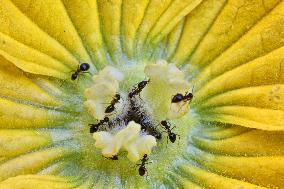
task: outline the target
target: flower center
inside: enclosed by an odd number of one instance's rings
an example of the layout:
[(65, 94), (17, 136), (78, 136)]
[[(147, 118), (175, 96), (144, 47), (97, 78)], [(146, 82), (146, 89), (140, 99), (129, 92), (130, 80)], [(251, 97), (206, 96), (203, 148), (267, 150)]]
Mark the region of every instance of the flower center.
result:
[[(132, 162), (141, 161), (142, 166), (145, 166), (146, 160), (150, 159), (158, 149), (157, 143), (176, 143), (180, 136), (176, 131), (183, 128), (176, 129), (175, 123), (183, 121), (189, 109), (190, 102), (193, 97), (188, 83), (184, 78), (184, 74), (174, 65), (161, 60), (153, 64), (147, 64), (144, 69), (144, 76), (141, 72), (136, 73), (137, 70), (143, 70), (140, 66), (134, 71), (130, 69), (120, 69), (108, 66), (93, 77), (93, 85), (84, 91), (87, 99), (84, 104), (94, 119), (92, 123), (89, 123), (89, 130), (93, 135), (93, 140), (97, 152), (99, 149), (104, 157), (113, 160), (125, 159), (125, 151), (127, 154), (126, 158)], [(143, 169), (139, 174), (144, 175)]]

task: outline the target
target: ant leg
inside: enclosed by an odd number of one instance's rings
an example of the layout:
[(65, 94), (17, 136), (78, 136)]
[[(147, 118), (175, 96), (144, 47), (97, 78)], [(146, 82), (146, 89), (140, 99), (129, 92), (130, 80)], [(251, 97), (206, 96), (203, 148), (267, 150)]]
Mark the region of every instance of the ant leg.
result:
[(135, 168), (139, 166), (142, 164), (137, 164), (132, 167), (133, 168), (137, 169)]
[(172, 103), (171, 103), (170, 107), (170, 111), (171, 111)]
[(175, 128), (177, 127), (175, 126), (173, 127), (172, 127), (170, 131), (171, 131)]
[(69, 73), (76, 72), (73, 70), (70, 71), (66, 73)]
[(145, 162), (145, 166), (147, 164), (153, 163), (154, 162)]
[(179, 136), (179, 141), (180, 139), (180, 135), (178, 134), (175, 135)]
[(88, 73), (90, 75), (92, 74), (88, 71), (84, 71), (81, 73)]
[(62, 85), (66, 82), (66, 78), (65, 80), (61, 80), (61, 82), (60, 87), (64, 86)]
[(178, 144), (179, 146), (180, 142), (179, 144), (180, 139), (180, 135), (179, 134), (175, 134), (179, 137)]
[(113, 116), (116, 112), (117, 113), (115, 109), (114, 111), (110, 113), (106, 113), (106, 116), (109, 117)]
[(167, 147), (168, 145), (168, 139), (169, 137), (167, 135)]
[(194, 86), (195, 88), (194, 84), (192, 88), (192, 94), (194, 91)]
[[(184, 102), (185, 101), (181, 101), (185, 103), (182, 104), (178, 111), (179, 113), (180, 111), (185, 105), (186, 103), (187, 105), (187, 101)], [(188, 103), (190, 103), (189, 101)]]
[(80, 75), (79, 73), (76, 80), (77, 83), (77, 85), (80, 79)]
[(148, 179), (148, 173), (147, 169), (145, 169), (146, 171), (146, 179)]
[(160, 125), (160, 123), (156, 124), (158, 125), (154, 125), (155, 128), (158, 128)]
[(141, 97), (140, 93), (139, 92), (138, 96), (141, 101), (144, 102), (144, 101)]

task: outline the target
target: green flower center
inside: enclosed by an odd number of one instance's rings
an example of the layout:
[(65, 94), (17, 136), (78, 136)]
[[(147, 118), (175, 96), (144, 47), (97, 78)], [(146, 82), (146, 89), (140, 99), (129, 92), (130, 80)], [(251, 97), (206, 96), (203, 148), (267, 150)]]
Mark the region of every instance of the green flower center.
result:
[[(84, 128), (77, 129), (77, 140), (82, 150), (80, 157), (78, 157), (79, 165), (90, 171), (98, 172), (112, 176), (119, 176), (123, 179), (140, 177), (137, 164), (141, 164), (144, 155), (147, 154), (149, 159), (146, 165), (146, 172), (150, 179), (163, 183), (164, 178), (160, 176), (172, 166), (172, 161), (176, 160), (186, 149), (188, 132), (193, 118), (186, 116), (188, 112), (191, 99), (181, 99), (177, 102), (172, 102), (173, 97), (178, 94), (182, 94), (183, 97), (188, 94), (190, 89), (182, 71), (172, 64), (168, 64), (164, 61), (159, 61), (154, 64), (146, 64), (137, 66), (126, 66), (121, 69), (108, 66), (93, 76), (93, 84), (85, 90), (86, 101), (83, 103), (86, 107), (83, 120), (84, 124)], [(119, 160), (113, 160), (115, 156)]]

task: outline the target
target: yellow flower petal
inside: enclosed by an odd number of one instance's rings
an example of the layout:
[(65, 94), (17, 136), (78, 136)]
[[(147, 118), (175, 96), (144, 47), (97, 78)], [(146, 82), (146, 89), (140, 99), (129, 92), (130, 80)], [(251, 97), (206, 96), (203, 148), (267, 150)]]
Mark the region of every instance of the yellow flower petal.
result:
[[(87, 62), (91, 61), (89, 56), (86, 50), (83, 45), (82, 41), (66, 11), (63, 3), (59, 0), (37, 0), (31, 7), (27, 2), (19, 0), (12, 0), (13, 4), (19, 8), (20, 10), (43, 30), (56, 40), (72, 53), (76, 57), (80, 57), (81, 61)], [(44, 10), (54, 10), (52, 11), (42, 11)]]
[(280, 2), (276, 7), (271, 10), (271, 12), (262, 19), (250, 30), (235, 43), (212, 62), (205, 68), (195, 77), (193, 82), (197, 83), (196, 89), (198, 90), (202, 84), (211, 79), (225, 72), (259, 57), (271, 52), (283, 46), (284, 42), (283, 40), (278, 40), (283, 38), (284, 32), (283, 34), (284, 29), (283, 20), (284, 8), (284, 2)]
[(104, 48), (103, 38), (100, 26), (101, 22), (99, 19), (99, 17), (97, 1), (89, 0), (84, 1), (78, 0), (63, 0), (64, 5), (69, 16), (77, 30), (85, 44), (91, 52), (90, 54), (91, 58), (95, 60), (96, 64), (95, 63), (96, 68), (101, 68), (107, 63), (106, 57), (106, 53)]
[(1, 117), (0, 122), (0, 127), (3, 128), (28, 128), (45, 127), (50, 124), (54, 121), (64, 120), (64, 114), (51, 110), (48, 111), (46, 110), (23, 104), (21, 104), (8, 100), (1, 98), (0, 99), (0, 113)]
[[(42, 52), (54, 58), (59, 60), (67, 66), (75, 69), (78, 65), (78, 61), (58, 42), (52, 38), (47, 34), (43, 31), (35, 24), (22, 13), (20, 11), (11, 1), (7, 0), (3, 0), (1, 3), (0, 16), (1, 14), (0, 21), (0, 29), (1, 33), (9, 36), (18, 42)], [(3, 45), (3, 43), (0, 44)]]
[(270, 156), (250, 157), (246, 157), (242, 156), (240, 157), (236, 156), (234, 157), (218, 155), (214, 155), (195, 149), (194, 150), (194, 156), (190, 155), (191, 159), (192, 158), (202, 165), (206, 167), (210, 170), (214, 172), (221, 173), (226, 173), (227, 176), (235, 178), (240, 180), (245, 179), (246, 181), (264, 186), (269, 186), (282, 187), (283, 180), (284, 178), (280, 175), (283, 175), (284, 165), (284, 160), (283, 156)]
[(17, 68), (9, 62), (2, 57), (0, 55), (0, 85), (1, 89), (0, 92), (1, 96), (33, 102), (43, 104), (49, 106), (53, 106), (58, 104), (58, 101), (48, 94), (42, 89), (36, 85), (29, 79), (24, 75), (22, 71)]
[(7, 161), (2, 163), (0, 166), (0, 180), (2, 180), (19, 175), (36, 173), (47, 165), (67, 155), (68, 155), (68, 151), (65, 149), (61, 147), (56, 147), (58, 148), (53, 148), (27, 154), (18, 157)]
[(108, 47), (110, 55), (111, 55), (114, 62), (118, 64), (117, 60), (121, 57), (121, 50), (120, 35), (121, 15), (121, 7), (122, 1), (120, 0), (104, 1), (106, 0), (99, 0), (97, 1), (98, 5), (98, 8), (101, 19), (104, 24), (102, 26), (102, 32), (105, 37), (107, 47)]
[[(282, 188), (283, 178), (283, 81), (283, 17), (284, 3), (279, 0), (229, 0), (187, 0), (183, 1), (163, 0), (128, 1), (56, 0), (1, 0), (0, 7), (0, 127), (0, 180), (0, 188), (102, 188), (107, 186), (115, 188), (152, 187), (181, 188)], [(157, 142), (152, 136), (140, 136), (138, 127), (122, 130), (119, 138), (114, 134), (121, 131), (116, 130), (111, 133), (97, 133), (99, 140), (97, 144), (108, 158), (116, 155), (121, 148), (127, 151), (118, 154), (120, 160), (114, 161), (103, 158), (96, 148), (96, 144), (90, 134), (88, 124), (96, 122), (83, 106), (85, 100), (94, 111), (93, 114), (100, 114), (100, 118), (104, 118), (105, 103), (109, 103), (119, 87), (128, 92), (130, 86), (144, 79), (143, 68), (160, 58), (179, 65), (191, 86), (195, 86), (194, 95), (190, 112), (180, 120), (170, 121), (175, 128), (171, 131), (177, 134), (177, 142), (167, 144), (167, 132), (157, 143), (157, 147), (148, 158), (152, 163), (146, 164), (147, 174), (150, 181), (140, 177), (137, 168), (132, 168), (126, 156), (134, 162), (140, 160), (143, 154), (149, 154)], [(91, 78), (85, 74), (76, 81), (70, 81), (71, 71), (75, 71), (80, 61), (86, 61), (91, 64), (90, 74), (108, 64), (117, 63), (117, 67), (124, 72), (126, 80), (121, 86), (114, 82), (113, 72), (106, 72), (105, 76), (110, 76), (107, 81), (103, 78), (94, 77), (94, 82), (101, 83), (101, 87), (92, 87)], [(183, 106), (170, 107), (177, 112), (187, 113), (188, 103)], [(178, 87), (183, 84), (176, 79), (171, 78), (166, 81)], [(160, 101), (159, 96), (166, 96), (166, 91), (155, 95), (149, 100)], [(180, 78), (180, 74), (173, 67), (168, 71), (175, 77)], [(83, 175), (76, 179), (67, 177), (71, 175)], [(152, 79), (140, 96), (151, 86)], [(112, 94), (104, 100), (109, 88)], [(93, 96), (99, 97), (99, 101), (89, 98)], [(160, 132), (164, 131), (163, 127), (156, 126)], [(54, 177), (47, 174), (64, 176)], [(90, 88), (84, 95), (85, 88)], [(176, 114), (167, 117), (178, 117)], [(121, 96), (127, 98), (127, 93)], [(126, 108), (118, 106), (114, 108)]]
[(173, 62), (175, 62), (179, 64), (184, 63), (187, 59), (194, 51), (198, 44), (202, 39), (211, 25), (220, 12), (226, 2), (225, 0), (204, 0), (192, 11), (186, 16), (186, 19), (181, 36), (179, 40), (178, 46), (173, 56), (172, 61)]
[(18, 130), (6, 130), (2, 129), (1, 131), (0, 129), (0, 157), (10, 158), (21, 154), (47, 145), (51, 143), (52, 142), (50, 137), (46, 134), (42, 133), (38, 133), (34, 131)]
[(32, 188), (36, 186), (37, 188), (38, 189), (44, 189), (48, 188), (57, 189), (67, 189), (72, 188), (76, 186), (76, 183), (69, 182), (69, 180), (65, 178), (61, 177), (57, 177), (52, 175), (38, 175), (40, 176), (34, 175), (20, 175), (22, 176), (13, 177), (6, 180), (0, 183), (0, 189), (27, 189)]

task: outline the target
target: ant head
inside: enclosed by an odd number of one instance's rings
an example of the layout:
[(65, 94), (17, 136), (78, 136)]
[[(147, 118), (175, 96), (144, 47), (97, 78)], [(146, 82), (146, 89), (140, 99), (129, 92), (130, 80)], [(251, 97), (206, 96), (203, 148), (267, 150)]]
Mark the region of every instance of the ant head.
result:
[(118, 156), (116, 155), (115, 155), (110, 159), (114, 160), (118, 160)]
[(147, 156), (149, 155), (145, 154), (144, 153), (143, 158), (147, 158)]
[(128, 95), (129, 98), (132, 98), (134, 95), (131, 91)]
[(169, 136), (170, 141), (173, 143), (176, 141), (176, 134), (174, 133), (170, 133)]
[(93, 133), (98, 131), (98, 125), (96, 124), (89, 124), (90, 128), (90, 133)]
[(116, 99), (119, 100), (120, 100), (121, 97), (119, 93), (118, 92), (115, 96)]
[(193, 94), (191, 93), (187, 93), (185, 97), (186, 100), (191, 100), (193, 98)]
[(109, 122), (109, 118), (108, 117), (104, 117), (103, 121), (104, 119), (104, 122)]
[(160, 122), (163, 126), (167, 126), (167, 122), (168, 121), (164, 120)]
[(87, 71), (90, 67), (91, 66), (87, 63), (84, 63), (80, 64), (80, 70), (83, 71)]

